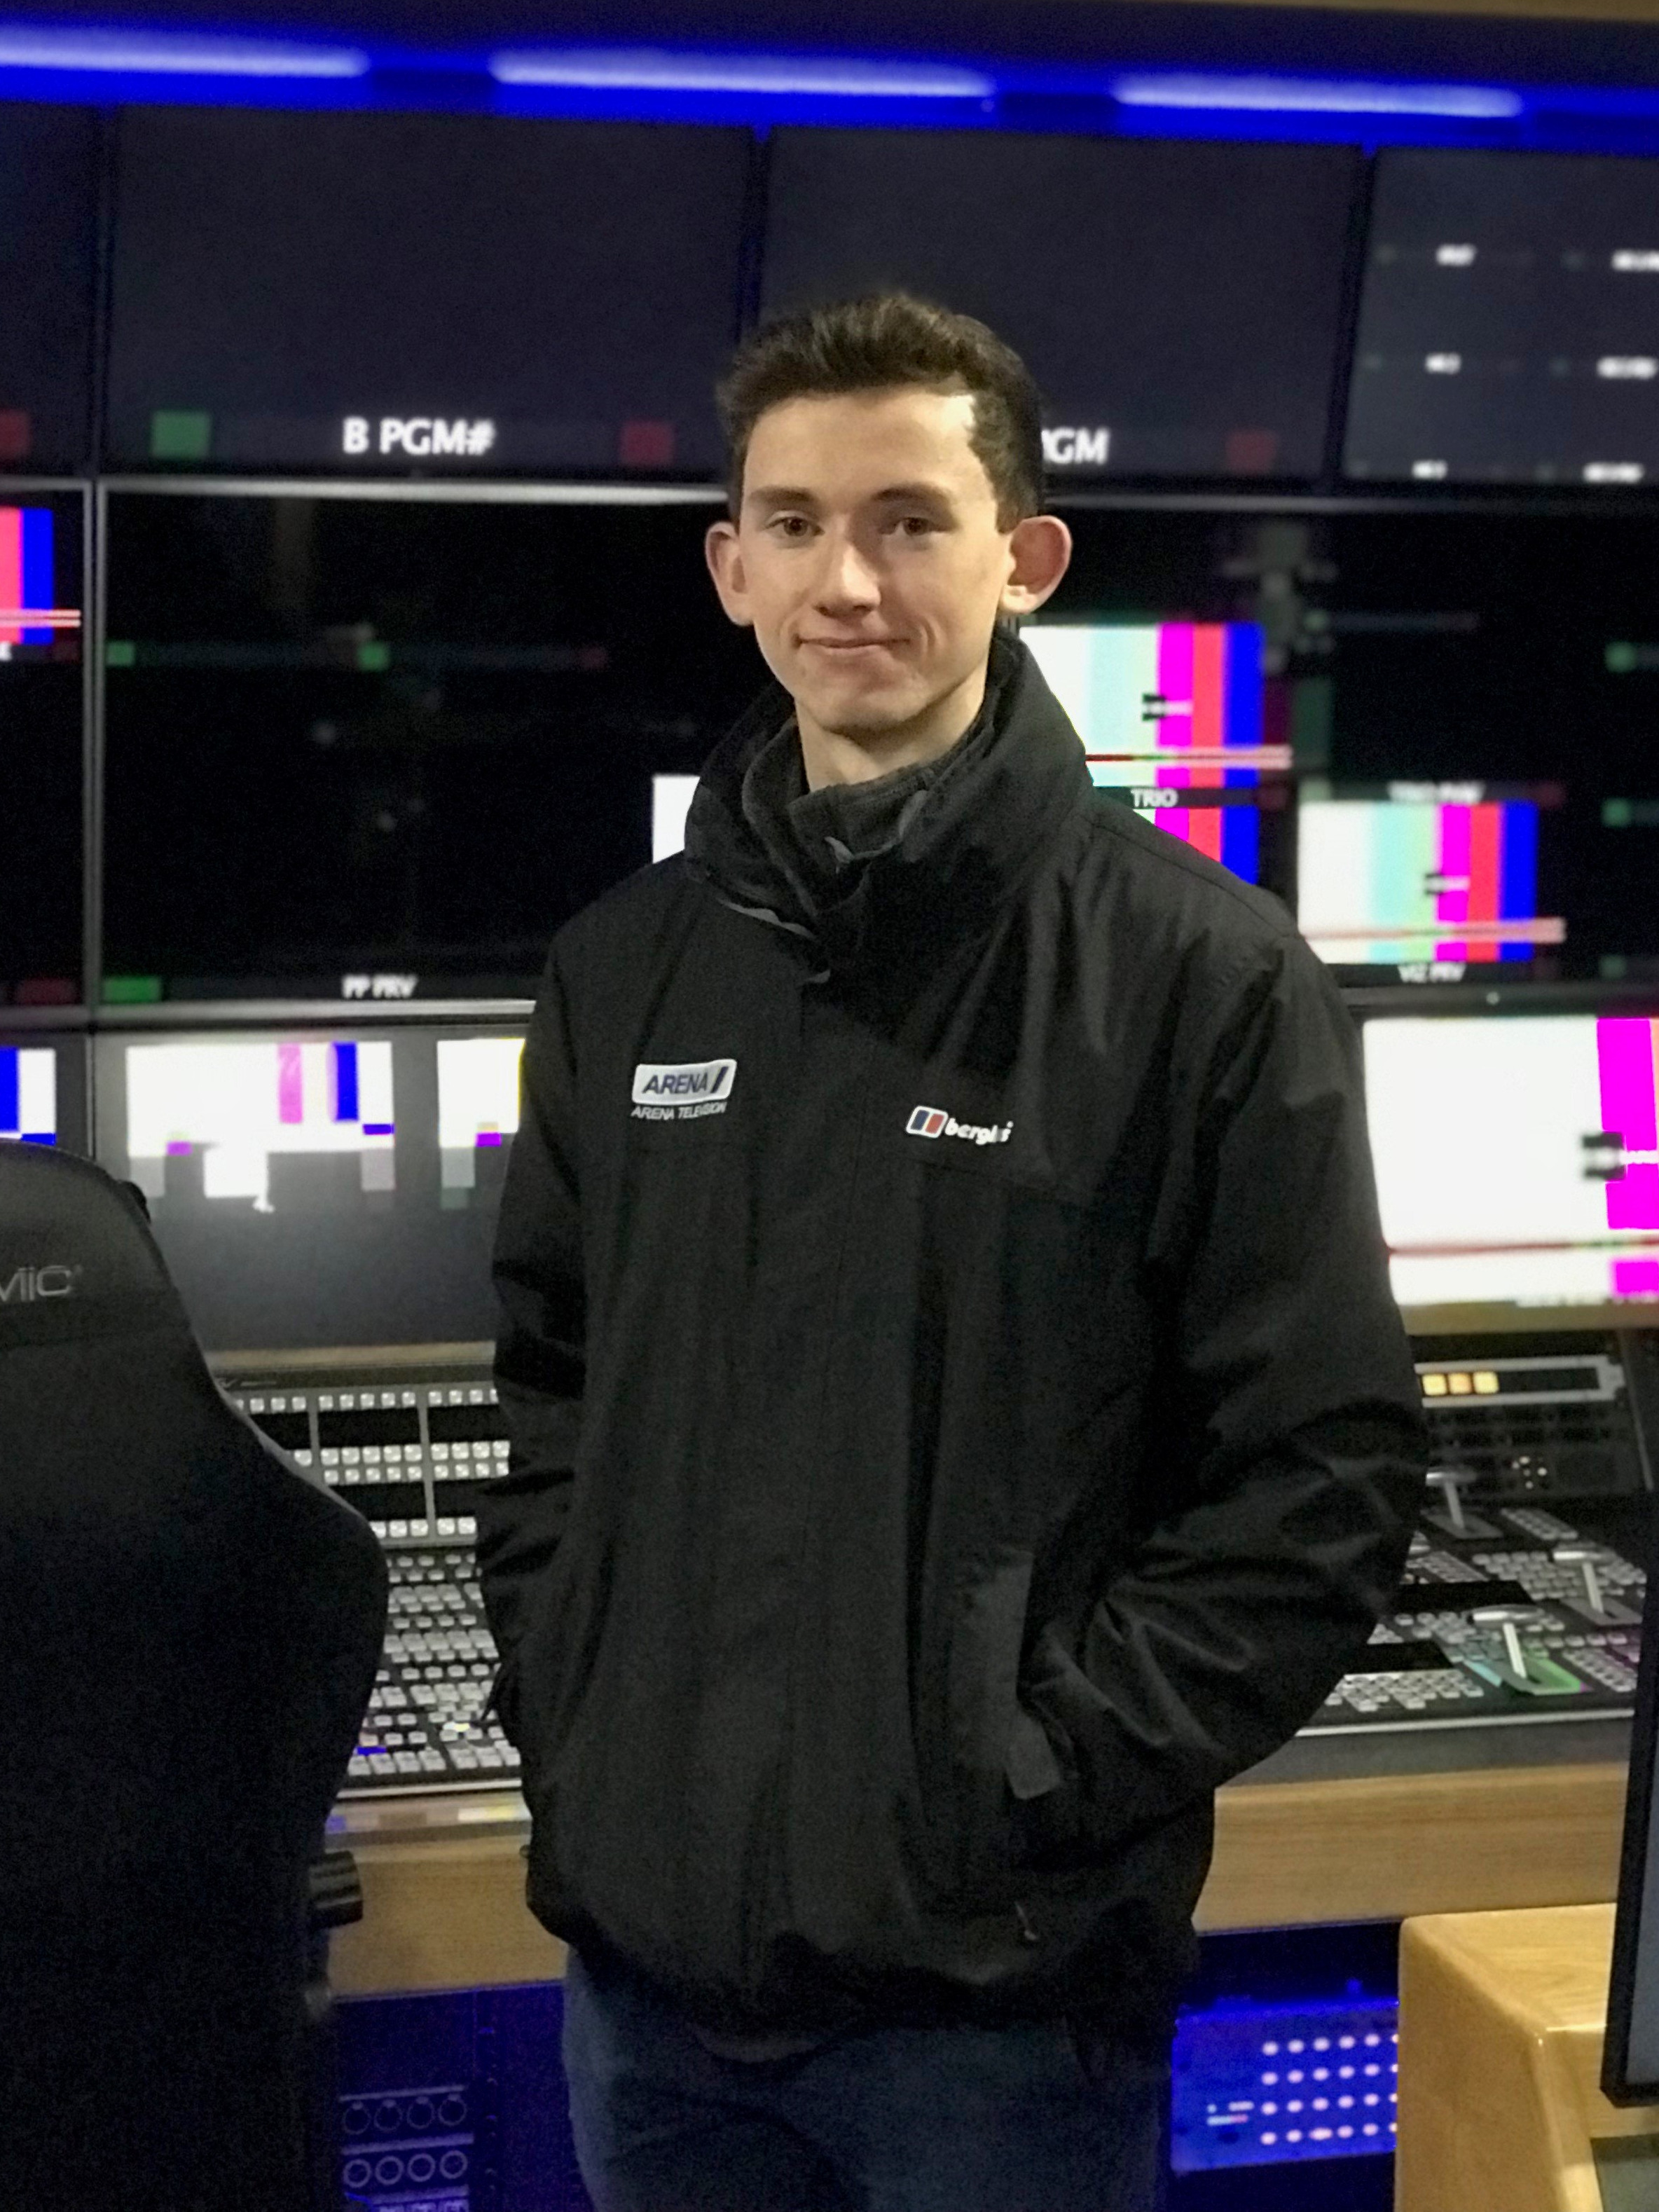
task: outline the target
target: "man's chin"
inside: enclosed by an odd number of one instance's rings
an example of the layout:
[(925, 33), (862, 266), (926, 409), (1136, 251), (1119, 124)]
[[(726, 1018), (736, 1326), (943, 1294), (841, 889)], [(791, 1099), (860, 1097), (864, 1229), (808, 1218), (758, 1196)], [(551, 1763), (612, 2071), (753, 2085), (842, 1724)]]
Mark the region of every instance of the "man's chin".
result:
[(875, 744), (904, 732), (927, 708), (927, 701), (872, 690), (857, 696), (841, 690), (823, 697), (798, 696), (797, 702), (827, 734), (856, 744)]

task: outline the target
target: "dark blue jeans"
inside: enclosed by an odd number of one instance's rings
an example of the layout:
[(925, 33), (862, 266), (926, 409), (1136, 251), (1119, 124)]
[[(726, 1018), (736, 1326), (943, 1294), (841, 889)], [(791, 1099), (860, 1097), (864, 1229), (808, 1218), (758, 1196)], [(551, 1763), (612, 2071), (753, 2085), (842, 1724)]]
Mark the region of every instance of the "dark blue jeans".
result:
[(885, 2028), (843, 2036), (802, 2057), (763, 2063), (715, 2057), (653, 1990), (608, 1961), (590, 1973), (572, 1953), (565, 1981), (564, 2057), (580, 2167), (599, 2212), (1152, 2212), (1159, 2202), (1167, 2060), (1076, 2034), (1060, 2021), (996, 2027)]

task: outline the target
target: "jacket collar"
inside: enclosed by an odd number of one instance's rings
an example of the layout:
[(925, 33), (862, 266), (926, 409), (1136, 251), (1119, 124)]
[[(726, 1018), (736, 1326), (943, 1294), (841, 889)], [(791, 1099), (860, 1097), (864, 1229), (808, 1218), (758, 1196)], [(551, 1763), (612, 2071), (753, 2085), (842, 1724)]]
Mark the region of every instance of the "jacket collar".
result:
[(986, 931), (1091, 788), (1079, 738), (1024, 645), (997, 637), (991, 648), (989, 729), (966, 738), (959, 772), (944, 771), (905, 812), (901, 833), (860, 867), (846, 896), (808, 906), (744, 808), (745, 777), (757, 755), (775, 738), (793, 712), (787, 693), (771, 684), (706, 763), (688, 817), (685, 854), (691, 871), (729, 906), (811, 940), (833, 973), (900, 959), (933, 958), (955, 943)]

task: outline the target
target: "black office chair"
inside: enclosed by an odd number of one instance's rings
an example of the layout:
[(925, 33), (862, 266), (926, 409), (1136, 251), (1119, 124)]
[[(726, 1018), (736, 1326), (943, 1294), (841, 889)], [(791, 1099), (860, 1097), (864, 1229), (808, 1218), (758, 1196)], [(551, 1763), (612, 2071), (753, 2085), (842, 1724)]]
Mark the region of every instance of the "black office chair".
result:
[(387, 1605), (386, 1567), (368, 1525), (304, 1476), (229, 1405), (210, 1377), (134, 1194), (88, 1163), (25, 1145), (0, 1144), (0, 2206), (49, 2212), (307, 2212), (338, 2201), (337, 2162), (319, 2037), (320, 1926), (350, 1913), (345, 1869), (319, 1856), (327, 1812), (344, 1774), (376, 1668)]

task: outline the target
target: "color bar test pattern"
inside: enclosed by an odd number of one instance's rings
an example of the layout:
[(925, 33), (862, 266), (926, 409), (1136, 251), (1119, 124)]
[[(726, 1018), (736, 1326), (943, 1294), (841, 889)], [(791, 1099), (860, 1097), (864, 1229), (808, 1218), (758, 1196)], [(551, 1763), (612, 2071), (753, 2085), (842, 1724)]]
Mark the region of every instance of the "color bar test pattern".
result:
[(1038, 625), (1024, 633), (1024, 641), (1083, 742), (1094, 782), (1112, 787), (1216, 788), (1254, 786), (1262, 772), (1286, 772), (1292, 763), (1290, 746), (1265, 740), (1262, 630), (1255, 624), (1172, 623)]
[(0, 506), (0, 647), (49, 644), (57, 630), (79, 629), (81, 618), (78, 610), (55, 608), (54, 515), (49, 507)]
[(1539, 945), (1563, 942), (1565, 923), (1537, 914), (1539, 810), (1534, 800), (1443, 804), (1416, 799), (1313, 799), (1302, 801), (1297, 817), (1298, 921), (1321, 957), (1334, 962), (1364, 964), (1425, 960), (1475, 963), (1528, 960)]

